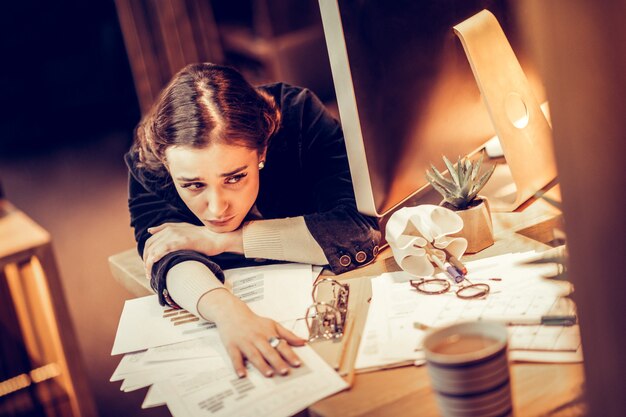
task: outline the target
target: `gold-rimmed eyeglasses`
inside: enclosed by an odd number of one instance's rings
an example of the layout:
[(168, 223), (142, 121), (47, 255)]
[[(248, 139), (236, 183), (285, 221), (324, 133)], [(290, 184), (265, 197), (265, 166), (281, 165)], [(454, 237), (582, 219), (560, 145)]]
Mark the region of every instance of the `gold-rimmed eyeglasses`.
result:
[[(432, 295), (442, 294), (448, 292), (451, 287), (450, 281), (446, 279), (434, 278), (429, 279), (410, 280), (410, 285), (423, 294)], [(462, 299), (478, 299), (486, 297), (490, 291), (490, 285), (483, 283), (473, 283), (463, 276), (463, 280), (458, 283), (459, 287), (455, 292), (456, 296)]]

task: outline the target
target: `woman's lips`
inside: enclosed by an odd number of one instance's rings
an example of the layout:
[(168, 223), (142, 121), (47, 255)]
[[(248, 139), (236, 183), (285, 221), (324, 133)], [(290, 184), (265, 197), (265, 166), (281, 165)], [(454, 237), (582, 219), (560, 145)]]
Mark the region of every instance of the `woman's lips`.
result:
[(211, 225), (217, 227), (221, 227), (225, 226), (232, 220), (233, 220), (235, 216), (233, 216), (226, 218), (223, 219), (209, 220), (207, 218), (206, 222)]

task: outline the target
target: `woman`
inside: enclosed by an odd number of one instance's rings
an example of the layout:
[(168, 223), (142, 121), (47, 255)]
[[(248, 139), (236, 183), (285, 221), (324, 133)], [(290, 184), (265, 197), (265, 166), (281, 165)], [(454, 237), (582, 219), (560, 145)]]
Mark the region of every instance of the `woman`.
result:
[(341, 273), (369, 262), (376, 256), (380, 234), (376, 220), (357, 213), (341, 127), (310, 91), (280, 83), (254, 88), (234, 69), (206, 63), (189, 65), (174, 76), (153, 107), (137, 127), (135, 141), (125, 158), (129, 171), (129, 207), (139, 252), (143, 257), (149, 279), (162, 305), (179, 306), (207, 320), (214, 321), (238, 375), (245, 376), (245, 359), (265, 375), (287, 374), (290, 366), (299, 366), (299, 361), (290, 346), (300, 346), (305, 342), (272, 320), (255, 315), (246, 305), (224, 288), (222, 269), (254, 263), (260, 259), (329, 265), (333, 272)]

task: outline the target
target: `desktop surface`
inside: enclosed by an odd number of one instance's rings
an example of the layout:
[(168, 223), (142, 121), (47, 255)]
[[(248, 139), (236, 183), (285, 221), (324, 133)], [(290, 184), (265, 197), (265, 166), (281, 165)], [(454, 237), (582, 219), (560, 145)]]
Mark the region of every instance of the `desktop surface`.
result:
[[(309, 415), (326, 417), (402, 415), (440, 416), (425, 367), (409, 366), (355, 375), (351, 389), (324, 399), (309, 407)], [(556, 364), (514, 363), (511, 368), (513, 398), (516, 416), (583, 416), (585, 409), (582, 396), (584, 377), (583, 364)], [(476, 254), (462, 257), (465, 262), (506, 253), (532, 250), (547, 251), (554, 239), (553, 227), (561, 212), (543, 200), (531, 200), (516, 212), (493, 214), (495, 244)], [(138, 296), (150, 294), (151, 290), (143, 272), (143, 265), (134, 248), (110, 257), (109, 262), (115, 278), (125, 287)], [(347, 281), (399, 270), (388, 247), (378, 255), (376, 261), (364, 267), (341, 275), (336, 278)], [(547, 195), (559, 201), (558, 189), (553, 189)]]

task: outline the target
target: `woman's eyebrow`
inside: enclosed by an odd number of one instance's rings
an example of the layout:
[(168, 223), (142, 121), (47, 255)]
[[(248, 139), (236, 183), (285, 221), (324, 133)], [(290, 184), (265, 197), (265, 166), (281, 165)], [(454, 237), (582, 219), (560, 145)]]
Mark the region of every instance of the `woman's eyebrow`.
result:
[(182, 176), (175, 178), (179, 181), (184, 182), (195, 182), (200, 181), (203, 179), (199, 177), (194, 177), (190, 178)]
[(243, 165), (245, 166), (240, 167), (228, 172), (220, 174), (220, 177), (228, 177), (233, 175), (248, 168), (248, 165)]

